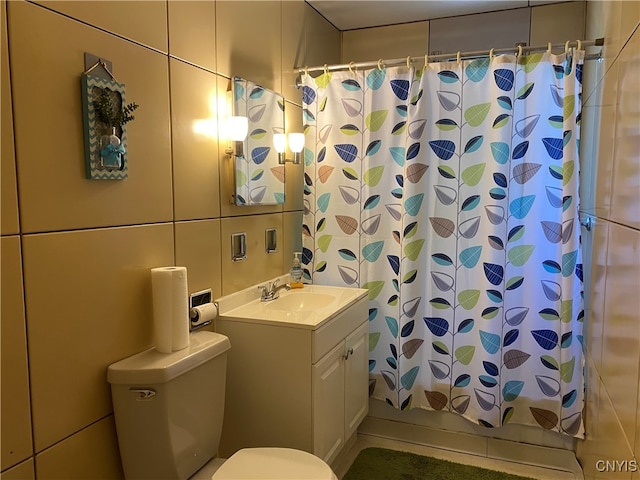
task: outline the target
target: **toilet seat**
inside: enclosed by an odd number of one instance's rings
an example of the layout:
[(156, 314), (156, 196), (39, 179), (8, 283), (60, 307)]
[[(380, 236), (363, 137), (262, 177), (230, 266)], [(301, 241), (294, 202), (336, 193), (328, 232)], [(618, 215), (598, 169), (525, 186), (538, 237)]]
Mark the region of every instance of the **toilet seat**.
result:
[(212, 480), (338, 480), (327, 464), (316, 456), (304, 451), (286, 448), (246, 448), (238, 451), (227, 460), (223, 464), (212, 476)]

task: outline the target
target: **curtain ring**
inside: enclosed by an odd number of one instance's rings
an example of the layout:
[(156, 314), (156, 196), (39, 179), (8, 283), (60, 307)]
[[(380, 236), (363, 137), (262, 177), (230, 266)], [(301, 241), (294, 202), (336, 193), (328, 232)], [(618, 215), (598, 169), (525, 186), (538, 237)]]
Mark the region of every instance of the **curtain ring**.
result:
[(494, 60), (493, 59), (494, 53), (494, 48), (491, 48), (489, 54), (490, 61)]
[(459, 50), (457, 53), (457, 62), (460, 63), (461, 61), (461, 53)]
[(407, 68), (410, 69), (411, 67), (411, 56), (407, 56)]
[(382, 60), (383, 59), (379, 59), (377, 63), (378, 68), (379, 70), (383, 70), (384, 66)]
[(309, 74), (309, 67), (307, 66), (304, 67), (304, 72), (305, 76), (308, 76)]
[(328, 65), (326, 64), (324, 64), (324, 74), (327, 75), (328, 73)]
[(548, 42), (548, 45), (547, 54), (551, 54), (552, 48), (552, 46), (551, 42)]
[(522, 45), (518, 45), (518, 54), (516, 54), (520, 57), (521, 57), (523, 53), (523, 49)]
[(424, 57), (424, 65), (422, 71), (423, 74), (426, 69), (427, 69), (428, 65), (428, 54), (425, 54)]
[(354, 70), (354, 66), (355, 64), (352, 60), (349, 64), (349, 70), (351, 74), (355, 74)]
[(579, 52), (582, 48), (582, 44), (580, 40), (577, 40), (577, 49)]
[(570, 41), (567, 41), (565, 44), (565, 54), (568, 53)]

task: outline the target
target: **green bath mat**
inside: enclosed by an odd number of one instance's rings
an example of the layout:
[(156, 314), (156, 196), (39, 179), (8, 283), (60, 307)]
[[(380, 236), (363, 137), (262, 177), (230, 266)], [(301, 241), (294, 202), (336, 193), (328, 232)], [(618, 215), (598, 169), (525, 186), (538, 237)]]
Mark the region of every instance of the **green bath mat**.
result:
[(411, 453), (378, 448), (366, 448), (361, 451), (342, 480), (534, 480), (529, 477), (524, 477), (491, 470), (418, 455)]

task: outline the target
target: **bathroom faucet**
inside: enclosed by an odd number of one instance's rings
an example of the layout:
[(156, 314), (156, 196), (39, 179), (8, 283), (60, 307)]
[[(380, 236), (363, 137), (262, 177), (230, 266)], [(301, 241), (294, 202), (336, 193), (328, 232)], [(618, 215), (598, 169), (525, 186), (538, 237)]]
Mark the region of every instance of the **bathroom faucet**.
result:
[(278, 285), (279, 281), (277, 278), (273, 283), (269, 283), (266, 285), (259, 286), (258, 288), (261, 289), (261, 301), (265, 302), (273, 300), (279, 298), (279, 291), (282, 289), (290, 290), (290, 285), (286, 284)]

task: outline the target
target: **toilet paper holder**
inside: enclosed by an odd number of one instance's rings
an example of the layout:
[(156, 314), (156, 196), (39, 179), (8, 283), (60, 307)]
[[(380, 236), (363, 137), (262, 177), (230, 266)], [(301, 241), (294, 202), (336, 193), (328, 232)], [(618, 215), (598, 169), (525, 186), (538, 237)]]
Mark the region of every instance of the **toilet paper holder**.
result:
[(213, 303), (217, 310), (218, 306), (218, 302), (212, 302), (212, 289), (206, 289), (189, 295), (189, 305), (190, 327), (190, 332), (194, 331), (203, 327), (211, 324), (213, 320), (202, 320), (195, 308), (196, 307), (210, 303)]

